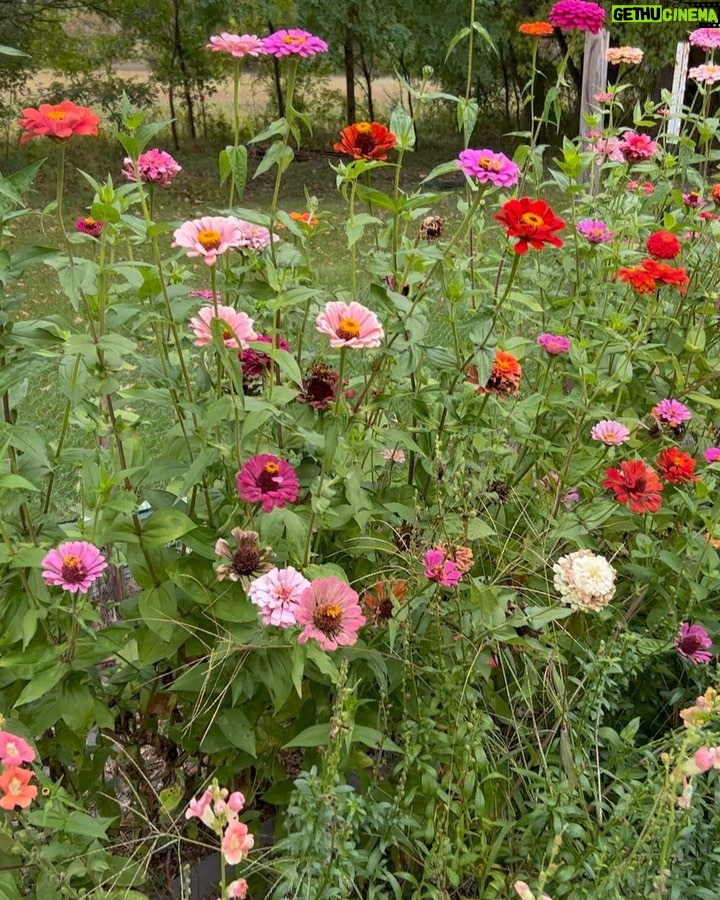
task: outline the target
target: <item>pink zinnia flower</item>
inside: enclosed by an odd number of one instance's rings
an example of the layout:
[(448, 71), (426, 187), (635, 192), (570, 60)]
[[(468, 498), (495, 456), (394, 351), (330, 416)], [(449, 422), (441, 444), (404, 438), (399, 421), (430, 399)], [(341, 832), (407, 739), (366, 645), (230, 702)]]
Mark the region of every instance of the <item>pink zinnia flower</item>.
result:
[(605, 18), (605, 10), (596, 3), (583, 0), (560, 0), (552, 8), (548, 16), (548, 22), (561, 30), (569, 31), (573, 30), (588, 31), (593, 34), (597, 34), (602, 30)]
[(88, 217), (77, 218), (75, 228), (77, 232), (82, 233), (94, 238), (99, 238), (105, 223), (88, 216)]
[(227, 826), (222, 840), (221, 847), (222, 853), (228, 865), (237, 865), (241, 860), (247, 856), (254, 845), (254, 837), (250, 834), (247, 826), (243, 823), (233, 819)]
[(194, 344), (200, 347), (208, 345), (212, 342), (212, 322), (215, 318), (220, 321), (222, 328), (222, 337), (224, 345), (229, 348), (238, 348), (246, 349), (249, 341), (255, 340), (256, 336), (253, 326), (253, 321), (246, 313), (237, 311), (231, 307), (218, 304), (217, 309), (213, 306), (205, 306), (200, 309), (195, 317), (190, 319), (190, 325), (196, 337)]
[(596, 244), (610, 242), (614, 236), (614, 233), (609, 231), (605, 222), (598, 220), (590, 220), (581, 220), (577, 222), (577, 231), (591, 243)]
[(545, 333), (537, 336), (537, 344), (550, 355), (560, 355), (568, 352), (572, 343), (567, 337)]
[(265, 52), (263, 48), (263, 41), (255, 35), (251, 34), (246, 34), (240, 35), (224, 32), (219, 35), (211, 36), (208, 43), (206, 44), (206, 48), (213, 51), (227, 53), (237, 58), (241, 58), (247, 55), (256, 57)]
[(614, 94), (610, 92), (600, 92), (593, 95), (594, 100), (599, 103), (604, 103), (611, 102), (614, 98)]
[(709, 447), (704, 451), (705, 461), (709, 464), (720, 462), (720, 447)]
[(459, 166), (468, 177), (475, 178), (480, 184), (490, 183), (496, 187), (509, 187), (517, 184), (520, 172), (518, 166), (502, 153), (496, 153), (491, 150), (485, 149), (479, 150), (467, 149), (459, 154), (458, 161)]
[(189, 293), (189, 296), (194, 297), (201, 298), (207, 301), (213, 301), (215, 298), (219, 302), (221, 298), (219, 294), (214, 295), (212, 290), (198, 289), (200, 290), (194, 290)]
[[(261, 376), (271, 368), (272, 362), (271, 357), (260, 351), (249, 348), (242, 351), (238, 358), (241, 363), (242, 372), (245, 377), (256, 377)], [(273, 338), (258, 333), (253, 340), (259, 342), (274, 345)], [(284, 338), (280, 338), (278, 342), (278, 349), (289, 351), (289, 344)]]
[(605, 138), (600, 136), (595, 139), (592, 146), (600, 162), (607, 160), (617, 162), (625, 161), (622, 149), (622, 141), (618, 138), (613, 136)]
[(445, 587), (457, 585), (462, 578), (462, 573), (453, 559), (449, 559), (443, 550), (432, 549), (427, 551), (423, 559), (423, 563), (425, 567), (424, 575), (430, 580), (434, 581)]
[(713, 655), (706, 650), (712, 646), (712, 641), (705, 629), (698, 625), (692, 625), (687, 622), (683, 622), (675, 639), (675, 645), (679, 654), (697, 664), (709, 662)]
[(712, 85), (720, 80), (720, 65), (712, 64), (705, 64), (688, 69), (688, 76), (701, 83)]
[(280, 570), (276, 567), (250, 583), (248, 594), (252, 602), (260, 608), (263, 624), (284, 628), (297, 624), (296, 613), (297, 607), (304, 591), (310, 586), (310, 582), (291, 566)]
[(699, 28), (692, 32), (689, 36), (688, 40), (691, 45), (697, 46), (706, 51), (708, 51), (720, 48), (720, 29), (710, 28)]
[(367, 622), (361, 611), (358, 594), (348, 584), (336, 577), (315, 579), (302, 594), (296, 614), (297, 623), (306, 626), (298, 638), (298, 644), (304, 644), (311, 638), (317, 641), (323, 650), (332, 651), (341, 646), (351, 646), (356, 643), (359, 629)]
[(620, 149), (626, 162), (638, 162), (652, 158), (658, 150), (658, 143), (654, 141), (646, 134), (639, 134), (631, 130), (624, 131), (622, 140), (620, 144)]
[(626, 187), (628, 191), (635, 192), (641, 190), (648, 196), (654, 192), (654, 187), (651, 182), (646, 181), (640, 182), (636, 180), (627, 181)]
[(0, 731), (0, 762), (5, 766), (20, 766), (25, 762), (33, 762), (36, 754), (33, 748), (23, 739), (9, 732)]
[(188, 257), (202, 256), (206, 264), (214, 265), (218, 256), (231, 248), (236, 248), (240, 246), (243, 239), (243, 234), (240, 221), (235, 217), (206, 217), (186, 222), (174, 232), (174, 240), (171, 246), (186, 248)]
[(327, 52), (328, 46), (326, 42), (304, 30), (299, 29), (283, 30), (274, 32), (263, 40), (263, 53), (280, 58), (293, 54), (303, 57), (313, 56), (321, 52)]
[(704, 205), (704, 202), (699, 191), (695, 190), (687, 193), (683, 193), (682, 196), (683, 204), (689, 208), (697, 208)]
[[(237, 246), (248, 249), (258, 253), (262, 252), (270, 245), (271, 239), (271, 234), (268, 228), (264, 226), (255, 224), (245, 220), (237, 219), (240, 235), (240, 239)], [(278, 234), (272, 234), (272, 241), (275, 242), (279, 240)]]
[(59, 586), (72, 593), (87, 593), (91, 585), (107, 567), (107, 563), (98, 549), (93, 544), (82, 541), (64, 543), (53, 549), (44, 557), (41, 564), (44, 570), (41, 575), (49, 585)]
[[(155, 148), (142, 153), (138, 158), (137, 164), (140, 181), (150, 184), (156, 184), (162, 187), (168, 187), (182, 168), (170, 154)], [(136, 178), (131, 157), (126, 157), (123, 161), (124, 166), (122, 173), (127, 179), (134, 182)]]
[(651, 409), (651, 415), (663, 424), (666, 424), (673, 428), (679, 427), (682, 423), (691, 419), (692, 414), (688, 407), (674, 399), (664, 399)]
[(243, 900), (247, 897), (248, 883), (244, 877), (231, 882), (227, 887), (227, 896), (233, 900)]
[(384, 337), (384, 332), (375, 313), (355, 301), (348, 304), (342, 301), (332, 301), (327, 304), (323, 312), (316, 317), (316, 330), (327, 335), (330, 340), (330, 346), (336, 348), (350, 347), (359, 349), (378, 347)]
[(250, 502), (261, 502), (263, 511), (269, 512), (276, 507), (283, 508), (286, 504), (295, 502), (299, 492), (299, 482), (294, 469), (284, 460), (269, 454), (261, 454), (253, 457), (244, 464), (236, 479), (238, 493), (241, 498)]
[(629, 440), (630, 432), (628, 428), (617, 421), (611, 420), (603, 420), (594, 425), (591, 431), (591, 438), (610, 446), (620, 445)]

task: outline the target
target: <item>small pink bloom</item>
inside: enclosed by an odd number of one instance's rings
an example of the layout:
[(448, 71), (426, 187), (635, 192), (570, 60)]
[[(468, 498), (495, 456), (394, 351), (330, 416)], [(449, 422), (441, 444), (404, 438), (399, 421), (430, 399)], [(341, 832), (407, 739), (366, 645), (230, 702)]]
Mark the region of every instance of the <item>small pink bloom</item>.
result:
[(614, 98), (614, 94), (610, 92), (600, 92), (592, 96), (594, 100), (599, 103), (604, 103), (611, 102)]
[(264, 624), (284, 628), (297, 624), (296, 613), (298, 604), (305, 590), (312, 584), (292, 567), (281, 569), (275, 567), (251, 583), (248, 590), (249, 599), (259, 607)]
[(107, 567), (107, 563), (98, 549), (92, 544), (83, 541), (63, 543), (57, 548), (50, 551), (43, 559), (41, 564), (44, 570), (42, 576), (48, 584), (61, 587), (72, 593), (80, 592), (87, 593), (91, 585)]
[(708, 771), (715, 766), (718, 759), (718, 755), (717, 748), (700, 747), (695, 753), (693, 759), (700, 774)]
[(591, 243), (595, 244), (602, 243), (606, 243), (612, 240), (614, 233), (609, 231), (605, 222), (598, 220), (580, 220), (577, 224), (577, 231)]
[(213, 801), (213, 796), (211, 790), (207, 789), (197, 801), (194, 797), (191, 799), (185, 812), (185, 816), (186, 820), (195, 817), (199, 819), (210, 828), (215, 821), (215, 817), (211, 805)]
[(424, 575), (430, 580), (434, 581), (445, 587), (457, 585), (462, 578), (462, 573), (453, 560), (447, 558), (446, 554), (442, 550), (432, 549), (427, 551), (423, 559), (423, 563), (425, 567)]
[(598, 158), (599, 162), (603, 162), (606, 160), (617, 162), (623, 161), (624, 157), (622, 149), (622, 141), (618, 138), (612, 136), (607, 138), (597, 137), (592, 146)]
[(298, 638), (298, 644), (303, 644), (312, 639), (316, 640), (323, 650), (331, 651), (343, 646), (351, 646), (356, 643), (359, 629), (367, 622), (361, 611), (358, 594), (348, 584), (336, 577), (330, 577), (314, 580), (301, 596), (296, 613), (297, 623), (306, 626)]
[(256, 336), (253, 326), (253, 320), (248, 317), (246, 313), (237, 311), (231, 307), (218, 304), (216, 312), (215, 306), (205, 306), (200, 309), (195, 317), (191, 318), (190, 325), (196, 337), (194, 344), (200, 347), (208, 345), (212, 342), (212, 323), (214, 319), (218, 319), (222, 326), (222, 341), (227, 348), (246, 349), (249, 341), (255, 340)]
[(537, 344), (550, 355), (554, 356), (563, 354), (569, 351), (571, 344), (570, 340), (566, 337), (547, 333), (542, 333), (537, 338)]
[(232, 900), (244, 900), (247, 896), (248, 882), (243, 878), (232, 881), (228, 886), (227, 889), (228, 898), (232, 898)]
[(332, 301), (327, 304), (324, 310), (316, 317), (316, 330), (327, 335), (330, 340), (330, 346), (336, 348), (350, 347), (358, 349), (379, 347), (384, 337), (384, 332), (375, 313), (355, 301), (348, 304), (342, 301)]
[(406, 459), (403, 449), (395, 449), (387, 448), (382, 451), (383, 458), (388, 461), (399, 464), (403, 464)]
[(459, 154), (458, 163), (462, 171), (469, 177), (474, 178), (481, 184), (489, 183), (496, 187), (510, 187), (518, 183), (520, 171), (518, 166), (502, 153), (497, 153), (487, 149), (480, 150), (466, 149)]
[(701, 83), (712, 85), (720, 80), (720, 65), (712, 64), (704, 64), (696, 67), (693, 67), (688, 70), (688, 76)]
[(230, 793), (227, 799), (227, 807), (231, 812), (236, 814), (243, 810), (245, 803), (245, 797), (240, 791), (235, 791)]
[(75, 228), (77, 232), (82, 233), (94, 238), (99, 238), (105, 223), (100, 221), (96, 221), (93, 217), (88, 216), (83, 218), (77, 218)]
[(241, 246), (243, 235), (240, 220), (233, 216), (225, 217), (204, 217), (186, 222), (174, 231), (174, 240), (171, 246), (185, 248), (189, 257), (202, 256), (206, 264), (215, 265), (218, 256), (224, 253), (229, 249)]
[(709, 447), (704, 451), (705, 461), (709, 464), (720, 462), (720, 447)]
[(630, 432), (628, 428), (620, 423), (613, 420), (603, 420), (594, 425), (591, 431), (591, 438), (607, 445), (612, 446), (619, 445), (628, 441), (630, 436)]
[(236, 479), (238, 493), (241, 498), (250, 502), (262, 502), (263, 512), (269, 512), (276, 506), (281, 508), (296, 501), (299, 491), (299, 482), (294, 469), (284, 460), (269, 454), (261, 454), (253, 457), (244, 464)]
[[(140, 179), (143, 183), (156, 184), (162, 187), (169, 187), (172, 181), (182, 169), (175, 159), (167, 152), (155, 148), (141, 153), (138, 158), (137, 166)], [(130, 181), (136, 181), (135, 171), (130, 156), (123, 159), (123, 167), (122, 174)]]
[(222, 852), (228, 865), (237, 865), (241, 860), (247, 856), (254, 845), (254, 838), (249, 832), (248, 827), (243, 823), (233, 819), (226, 827), (221, 846)]
[(239, 233), (239, 240), (238, 247), (248, 249), (259, 254), (270, 246), (271, 240), (276, 243), (279, 239), (278, 234), (271, 234), (268, 228), (264, 226), (252, 223), (246, 220), (238, 219)]
[(658, 143), (654, 141), (646, 134), (639, 134), (631, 130), (628, 130), (624, 132), (620, 146), (624, 159), (628, 162), (638, 162), (652, 158), (658, 150)]
[(211, 36), (208, 43), (206, 44), (206, 48), (216, 52), (220, 52), (227, 53), (237, 58), (241, 58), (247, 55), (257, 57), (265, 52), (263, 48), (263, 41), (255, 35), (251, 34), (246, 34), (240, 35), (224, 32), (219, 35)]
[(689, 208), (697, 208), (704, 205), (704, 202), (699, 192), (700, 191), (691, 191), (682, 195), (683, 204)]
[(650, 182), (646, 181), (640, 182), (636, 180), (627, 181), (626, 189), (631, 192), (636, 192), (641, 190), (648, 196), (654, 192), (654, 187)]
[(36, 797), (38, 792), (37, 786), (28, 784), (35, 775), (32, 771), (15, 766), (7, 766), (0, 775), (0, 791), (5, 792), (0, 799), (0, 808), (7, 810), (13, 810), (16, 806), (20, 808), (27, 808)]
[(712, 646), (712, 641), (705, 629), (698, 625), (692, 625), (687, 622), (683, 622), (675, 639), (675, 645), (679, 654), (697, 664), (709, 662), (712, 658), (712, 654), (706, 651)]
[(35, 750), (23, 739), (6, 731), (0, 731), (0, 762), (5, 766), (20, 766), (26, 762), (33, 762), (35, 758)]
[(326, 42), (304, 30), (298, 29), (283, 30), (275, 32), (263, 40), (263, 53), (280, 58), (293, 54), (303, 57), (309, 57), (328, 50), (328, 46)]
[(651, 409), (652, 416), (662, 423), (674, 428), (691, 419), (692, 415), (691, 411), (685, 405), (674, 399), (664, 399)]

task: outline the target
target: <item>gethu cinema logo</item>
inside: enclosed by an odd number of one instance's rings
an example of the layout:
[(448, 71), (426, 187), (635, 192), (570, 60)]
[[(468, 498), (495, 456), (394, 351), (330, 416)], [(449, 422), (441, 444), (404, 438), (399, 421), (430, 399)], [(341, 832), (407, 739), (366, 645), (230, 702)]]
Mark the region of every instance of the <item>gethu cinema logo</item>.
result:
[(611, 13), (611, 21), (615, 23), (668, 22), (675, 22), (702, 23), (711, 25), (720, 23), (720, 5), (712, 7), (704, 6), (694, 6), (683, 8), (666, 8), (657, 4), (651, 5), (623, 6), (612, 6)]

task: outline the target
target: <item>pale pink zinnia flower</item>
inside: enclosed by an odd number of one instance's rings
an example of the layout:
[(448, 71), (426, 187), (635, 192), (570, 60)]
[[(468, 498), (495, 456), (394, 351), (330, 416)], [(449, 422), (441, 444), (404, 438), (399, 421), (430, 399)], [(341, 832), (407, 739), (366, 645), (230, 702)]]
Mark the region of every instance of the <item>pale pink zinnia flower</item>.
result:
[(600, 220), (581, 220), (577, 222), (577, 231), (591, 243), (595, 244), (602, 243), (606, 243), (612, 240), (614, 233), (608, 230), (606, 223)]
[(310, 586), (310, 582), (291, 566), (280, 570), (276, 567), (251, 583), (248, 590), (248, 594), (252, 602), (259, 607), (263, 624), (285, 628), (296, 624), (296, 609), (303, 592)]
[(447, 557), (443, 550), (431, 549), (426, 552), (423, 559), (423, 563), (425, 567), (424, 575), (430, 580), (434, 581), (445, 587), (457, 585), (462, 578), (462, 573), (453, 559)]
[(260, 454), (253, 457), (245, 463), (235, 479), (239, 496), (250, 503), (261, 502), (263, 511), (269, 512), (276, 507), (282, 507), (297, 500), (299, 489), (299, 481), (293, 468), (284, 460), (270, 454)]
[(185, 248), (189, 257), (202, 256), (206, 264), (214, 265), (218, 256), (229, 249), (239, 247), (243, 238), (240, 222), (236, 217), (204, 217), (186, 222), (174, 232), (174, 240), (171, 246)]
[(692, 414), (688, 407), (674, 399), (664, 399), (651, 409), (651, 415), (662, 423), (674, 428), (691, 419)]
[(53, 549), (44, 557), (41, 564), (44, 570), (42, 576), (48, 584), (62, 587), (72, 593), (87, 593), (91, 585), (107, 567), (107, 563), (98, 549), (93, 544), (82, 541), (64, 543)]
[(714, 64), (705, 64), (688, 69), (688, 76), (701, 83), (713, 85), (720, 80), (720, 65)]
[(550, 355), (560, 355), (568, 352), (572, 342), (565, 336), (544, 333), (537, 336), (537, 344)]
[(263, 47), (263, 41), (254, 34), (246, 34), (240, 35), (224, 32), (219, 35), (211, 36), (208, 43), (206, 44), (206, 48), (213, 51), (227, 53), (237, 58), (241, 58), (247, 55), (257, 57), (264, 52)]
[(720, 462), (720, 447), (709, 447), (704, 451), (705, 461), (709, 464)]
[(399, 464), (403, 464), (406, 459), (404, 451), (401, 449), (395, 449), (387, 448), (382, 451), (383, 458), (388, 461)]
[(212, 323), (214, 319), (219, 320), (222, 328), (222, 339), (225, 346), (229, 348), (247, 349), (249, 341), (255, 340), (256, 336), (253, 326), (253, 320), (245, 313), (224, 305), (218, 304), (217, 309), (213, 306), (205, 306), (200, 309), (195, 317), (191, 318), (189, 323), (196, 337), (194, 344), (201, 347), (210, 344), (212, 340)]
[(496, 187), (510, 187), (518, 183), (520, 171), (518, 166), (502, 153), (497, 153), (488, 149), (477, 150), (473, 149), (466, 149), (459, 154), (458, 161), (459, 167), (468, 177), (475, 178), (481, 184), (489, 183)]
[(614, 98), (614, 94), (610, 92), (604, 91), (606, 92), (600, 92), (593, 95), (593, 99), (598, 103), (604, 103), (611, 102)]
[(625, 161), (622, 148), (622, 142), (619, 138), (612, 136), (606, 138), (599, 136), (594, 141), (592, 146), (600, 163), (606, 160), (617, 162)]
[(605, 17), (605, 10), (595, 2), (587, 2), (587, 0), (560, 0), (551, 8), (548, 18), (548, 22), (555, 27), (565, 31), (578, 30), (597, 34), (602, 30)]
[(630, 436), (630, 432), (628, 428), (617, 421), (611, 420), (601, 420), (591, 430), (591, 438), (610, 446), (614, 446), (622, 444), (628, 441)]
[(706, 51), (708, 51), (720, 48), (720, 29), (710, 28), (699, 28), (692, 32), (689, 36), (688, 40), (691, 45), (697, 46)]
[(9, 732), (0, 731), (0, 762), (5, 766), (20, 766), (26, 762), (32, 762), (35, 758), (35, 751), (25, 740)]
[(299, 29), (283, 29), (273, 33), (263, 40), (263, 53), (280, 58), (294, 54), (303, 57), (313, 56), (321, 52), (327, 52), (328, 46), (326, 42), (306, 31)]
[(271, 234), (268, 228), (264, 226), (252, 223), (246, 220), (238, 219), (240, 235), (238, 247), (249, 249), (260, 254), (270, 245), (271, 239), (274, 243), (279, 240), (278, 234)]
[(619, 148), (627, 162), (637, 162), (649, 159), (653, 157), (657, 151), (659, 146), (658, 142), (654, 141), (646, 134), (639, 134), (631, 130), (626, 130), (623, 135)]
[(297, 623), (306, 626), (298, 638), (298, 644), (304, 644), (311, 638), (317, 641), (323, 650), (332, 651), (341, 646), (351, 646), (356, 643), (359, 629), (367, 622), (361, 611), (358, 594), (348, 584), (336, 577), (315, 579), (301, 596), (296, 613)]
[(712, 640), (705, 629), (698, 625), (692, 625), (687, 622), (683, 622), (675, 639), (675, 645), (679, 654), (697, 664), (709, 662), (713, 655), (706, 650), (712, 646)]
[(238, 864), (243, 858), (247, 856), (254, 845), (254, 837), (250, 834), (247, 826), (243, 823), (234, 819), (227, 826), (221, 844), (221, 850), (227, 864), (233, 866)]
[(330, 346), (336, 348), (352, 347), (357, 349), (378, 347), (384, 337), (384, 331), (375, 313), (355, 301), (348, 304), (342, 301), (330, 301), (316, 319), (316, 330), (327, 335), (330, 340)]
[(639, 65), (643, 59), (643, 51), (637, 47), (622, 46), (624, 47), (610, 48), (606, 51), (606, 59), (608, 63), (616, 65), (623, 63), (634, 65)]
[[(182, 168), (170, 154), (155, 148), (139, 154), (137, 162), (138, 174), (142, 183), (156, 184), (162, 187), (168, 187)], [(122, 173), (127, 179), (134, 182), (136, 178), (131, 157), (125, 157), (123, 161), (124, 166)]]

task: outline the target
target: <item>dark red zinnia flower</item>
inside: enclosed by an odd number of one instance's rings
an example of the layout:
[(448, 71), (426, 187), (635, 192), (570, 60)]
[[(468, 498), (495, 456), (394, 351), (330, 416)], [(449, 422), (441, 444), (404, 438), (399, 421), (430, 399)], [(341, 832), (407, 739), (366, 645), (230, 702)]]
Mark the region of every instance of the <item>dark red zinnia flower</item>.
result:
[(676, 235), (668, 231), (658, 231), (651, 234), (646, 243), (647, 251), (653, 256), (659, 259), (674, 259), (680, 252), (681, 247), (680, 242)]
[(548, 204), (542, 200), (532, 200), (526, 196), (518, 199), (511, 199), (502, 206), (500, 213), (494, 215), (494, 219), (505, 227), (507, 236), (520, 239), (514, 246), (515, 253), (525, 254), (530, 246), (534, 249), (542, 249), (546, 243), (561, 248), (564, 242), (553, 233), (565, 228), (565, 222), (556, 216)]
[(664, 450), (658, 455), (656, 462), (661, 475), (669, 483), (677, 484), (690, 483), (698, 479), (694, 472), (696, 462), (694, 458), (676, 448), (669, 448)]
[[(242, 367), (243, 376), (247, 378), (261, 376), (266, 372), (270, 370), (272, 363), (271, 357), (260, 351), (247, 348), (237, 355)], [(252, 340), (273, 345), (274, 343), (273, 338), (260, 334), (259, 334)], [(284, 338), (279, 338), (278, 343), (278, 348), (289, 352), (289, 345)]]
[(356, 159), (381, 160), (386, 160), (388, 151), (394, 148), (396, 141), (396, 136), (385, 126), (377, 122), (360, 122), (348, 126), (340, 132), (341, 140), (332, 146), (335, 151), (351, 156)]
[(339, 378), (339, 373), (326, 364), (320, 363), (314, 363), (309, 369), (303, 380), (302, 393), (298, 395), (298, 402), (306, 403), (319, 411), (328, 409), (337, 399)]
[(690, 282), (685, 268), (676, 268), (665, 263), (660, 263), (653, 259), (645, 259), (640, 264), (641, 268), (657, 281), (677, 287), (678, 291), (683, 294), (686, 293), (687, 286)]
[(663, 485), (654, 469), (646, 464), (641, 460), (632, 460), (620, 463), (619, 469), (612, 468), (607, 470), (602, 486), (613, 490), (616, 498), (620, 503), (627, 505), (630, 510), (636, 513), (655, 512), (661, 507)]

